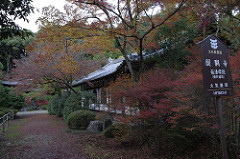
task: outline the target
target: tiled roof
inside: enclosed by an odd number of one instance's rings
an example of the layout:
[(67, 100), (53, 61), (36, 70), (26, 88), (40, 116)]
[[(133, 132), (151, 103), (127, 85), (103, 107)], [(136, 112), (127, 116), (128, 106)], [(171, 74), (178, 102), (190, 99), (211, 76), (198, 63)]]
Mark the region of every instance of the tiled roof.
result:
[(101, 68), (89, 74), (85, 77), (73, 83), (73, 86), (76, 85), (83, 83), (83, 82), (88, 81), (94, 80), (99, 78), (104, 77), (113, 73), (116, 71), (117, 71), (118, 67), (123, 63), (124, 59), (125, 58), (121, 58), (119, 59), (110, 59), (108, 63), (108, 64)]
[[(89, 74), (85, 77), (73, 83), (73, 87), (74, 86), (78, 85), (87, 81), (89, 81), (101, 78), (102, 77), (104, 77), (113, 73), (116, 72), (119, 67), (123, 62), (125, 59), (123, 56), (122, 58), (116, 59), (110, 59), (108, 60), (108, 64), (101, 68)], [(143, 58), (145, 59), (153, 57), (154, 55), (163, 53), (163, 49), (157, 51), (156, 52), (152, 52), (148, 53), (147, 52), (143, 52)], [(139, 57), (137, 53), (132, 53), (129, 55), (128, 56), (131, 61), (138, 61), (139, 59)]]

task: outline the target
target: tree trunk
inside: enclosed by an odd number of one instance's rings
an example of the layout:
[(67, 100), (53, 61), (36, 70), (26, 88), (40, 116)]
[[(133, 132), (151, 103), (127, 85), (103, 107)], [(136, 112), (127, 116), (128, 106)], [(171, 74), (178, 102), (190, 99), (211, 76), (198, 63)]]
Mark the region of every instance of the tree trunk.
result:
[(137, 77), (133, 70), (132, 65), (127, 55), (126, 49), (126, 45), (127, 43), (125, 39), (124, 38), (123, 47), (121, 44), (118, 37), (115, 38), (116, 40), (117, 45), (120, 50), (122, 54), (125, 59), (127, 66), (130, 72), (131, 76), (135, 82), (137, 81)]
[(140, 70), (140, 74), (144, 72), (145, 71), (145, 67), (144, 63), (143, 54), (142, 55), (143, 51), (143, 45), (142, 47), (143, 43), (143, 39), (139, 39), (139, 53), (138, 53), (140, 58), (139, 63)]
[(7, 64), (6, 73), (7, 77), (8, 77), (11, 71), (11, 56), (12, 55), (8, 54), (7, 59)]

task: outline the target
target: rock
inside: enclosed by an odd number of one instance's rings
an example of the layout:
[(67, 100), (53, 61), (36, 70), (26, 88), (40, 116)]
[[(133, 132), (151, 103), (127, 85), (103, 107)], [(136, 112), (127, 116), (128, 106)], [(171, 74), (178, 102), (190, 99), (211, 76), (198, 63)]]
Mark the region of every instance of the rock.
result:
[(103, 130), (107, 129), (107, 128), (113, 124), (111, 119), (105, 119), (103, 125)]
[(98, 120), (94, 120), (96, 121), (90, 121), (90, 123), (87, 129), (91, 131), (102, 131), (103, 129), (103, 122)]

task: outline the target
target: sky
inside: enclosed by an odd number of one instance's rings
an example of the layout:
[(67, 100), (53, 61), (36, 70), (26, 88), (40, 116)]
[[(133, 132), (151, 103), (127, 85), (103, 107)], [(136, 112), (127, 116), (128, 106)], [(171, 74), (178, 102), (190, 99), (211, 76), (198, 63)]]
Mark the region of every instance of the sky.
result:
[(64, 6), (67, 2), (64, 0), (33, 0), (33, 5), (35, 9), (34, 8), (34, 13), (31, 13), (28, 17), (29, 23), (22, 21), (24, 20), (18, 20), (20, 19), (15, 20), (16, 23), (22, 27), (30, 30), (34, 32), (36, 32), (38, 31), (38, 27), (35, 23), (36, 21), (41, 15), (42, 8), (47, 6), (52, 5), (59, 9), (60, 11), (64, 11)]

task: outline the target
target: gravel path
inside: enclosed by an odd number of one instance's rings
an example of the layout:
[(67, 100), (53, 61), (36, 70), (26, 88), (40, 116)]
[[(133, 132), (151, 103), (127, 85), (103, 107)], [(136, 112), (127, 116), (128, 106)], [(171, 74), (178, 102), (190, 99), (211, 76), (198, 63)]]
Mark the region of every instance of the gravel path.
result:
[(0, 158), (3, 159), (85, 159), (90, 158), (81, 152), (81, 148), (79, 143), (82, 139), (76, 134), (70, 133), (63, 119), (57, 117), (42, 113), (42, 115), (39, 111), (34, 115), (27, 112), (27, 116), (23, 117), (25, 114), (18, 115), (22, 118), (13, 121), (5, 134), (1, 134), (0, 139)]
[(29, 111), (17, 112), (17, 114), (15, 115), (20, 116), (32, 115), (41, 114), (48, 114), (48, 111), (46, 110), (37, 110), (35, 111)]

